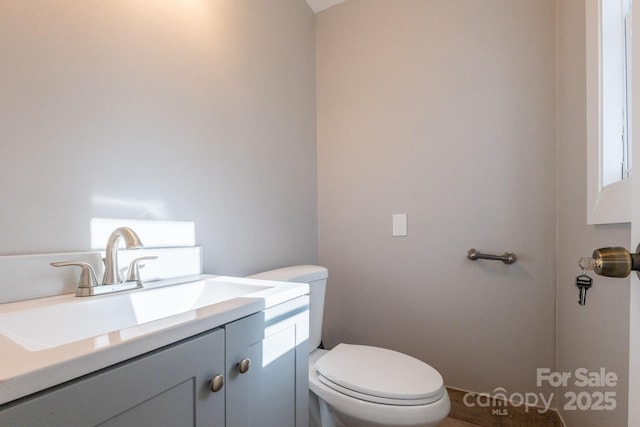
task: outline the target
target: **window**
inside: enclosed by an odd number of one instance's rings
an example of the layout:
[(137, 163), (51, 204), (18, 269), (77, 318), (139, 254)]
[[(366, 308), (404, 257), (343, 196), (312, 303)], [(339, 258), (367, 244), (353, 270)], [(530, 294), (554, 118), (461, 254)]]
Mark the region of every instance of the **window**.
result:
[(629, 222), (631, 215), (630, 195), (631, 153), (630, 100), (631, 92), (631, 0), (586, 0), (587, 60), (587, 127), (588, 149), (588, 224)]

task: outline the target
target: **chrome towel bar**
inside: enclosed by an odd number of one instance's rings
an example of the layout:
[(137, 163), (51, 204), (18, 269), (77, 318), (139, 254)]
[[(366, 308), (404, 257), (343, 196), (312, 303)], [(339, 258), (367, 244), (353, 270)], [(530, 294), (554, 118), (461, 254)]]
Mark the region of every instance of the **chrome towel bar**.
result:
[(497, 255), (485, 254), (481, 253), (474, 248), (468, 250), (467, 254), (467, 258), (474, 261), (479, 259), (496, 260), (501, 261), (506, 264), (512, 264), (516, 262), (517, 258), (516, 254), (510, 252), (506, 252), (502, 255)]

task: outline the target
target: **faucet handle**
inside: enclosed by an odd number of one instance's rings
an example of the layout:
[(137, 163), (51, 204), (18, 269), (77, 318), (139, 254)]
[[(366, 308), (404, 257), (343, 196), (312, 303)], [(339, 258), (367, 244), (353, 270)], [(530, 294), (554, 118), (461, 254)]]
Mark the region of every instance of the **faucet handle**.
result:
[(157, 256), (146, 256), (140, 257), (135, 259), (130, 262), (128, 269), (127, 280), (128, 282), (133, 281), (137, 282), (140, 287), (142, 286), (142, 281), (140, 275), (139, 269), (145, 265), (140, 266), (140, 262), (146, 260), (154, 260), (158, 258)]
[(61, 262), (53, 262), (49, 264), (55, 267), (74, 266), (78, 266), (82, 268), (78, 289), (79, 294), (81, 288), (91, 288), (99, 285), (96, 276), (95, 271), (92, 265), (88, 263), (84, 262), (76, 261), (63, 261)]

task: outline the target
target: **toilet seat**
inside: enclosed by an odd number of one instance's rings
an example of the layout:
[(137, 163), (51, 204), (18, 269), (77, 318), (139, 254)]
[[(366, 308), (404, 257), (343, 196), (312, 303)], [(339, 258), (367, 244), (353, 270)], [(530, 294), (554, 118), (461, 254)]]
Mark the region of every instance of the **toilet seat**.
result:
[(425, 405), (441, 399), (445, 391), (442, 377), (436, 370), (424, 362), (402, 353), (387, 349), (360, 345), (340, 344), (316, 361), (315, 367), (318, 373), (318, 380), (328, 387), (340, 393), (359, 399), (375, 403), (400, 406), (408, 406)]

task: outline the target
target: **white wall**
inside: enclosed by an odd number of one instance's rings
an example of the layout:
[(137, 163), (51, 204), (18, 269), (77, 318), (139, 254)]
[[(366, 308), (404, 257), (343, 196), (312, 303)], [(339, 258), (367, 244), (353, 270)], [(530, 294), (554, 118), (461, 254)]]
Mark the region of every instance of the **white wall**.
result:
[[(511, 392), (545, 391), (535, 387), (536, 367), (554, 367), (555, 306), (556, 172), (555, 1), (547, 0), (424, 1), (350, 0), (316, 15), (319, 178), (319, 261), (330, 269), (324, 338), (330, 347), (341, 341), (380, 345), (404, 351), (428, 362), (443, 374), (446, 385), (489, 393), (499, 386)], [(512, 267), (493, 261), (472, 262), (466, 259), (466, 251), (473, 247), (488, 252), (514, 251), (520, 259)], [(391, 214), (408, 212), (409, 237), (391, 238)]]
[[(571, 380), (569, 389), (558, 389), (558, 406), (568, 427), (627, 426), (629, 339), (629, 280), (609, 279), (592, 274), (593, 286), (588, 292), (586, 306), (580, 307), (577, 303), (576, 277), (580, 272), (577, 263), (580, 257), (590, 255), (594, 249), (607, 246), (623, 246), (630, 248), (630, 225), (586, 226), (586, 126), (585, 23), (584, 0), (557, 0), (558, 54), (558, 156), (559, 160), (558, 189), (557, 360), (557, 371), (574, 373), (579, 367), (598, 372), (601, 367), (617, 374), (619, 381), (617, 388), (593, 389), (576, 388)], [(615, 391), (617, 407), (615, 411), (576, 411), (563, 409), (567, 400), (562, 394), (566, 392)]]
[(316, 182), (314, 16), (304, 0), (190, 0), (40, 1), (26, 0), (0, 3), (0, 200), (0, 254), (12, 254), (88, 250), (89, 246), (89, 222), (92, 217), (150, 218), (195, 221), (198, 244), (204, 245), (205, 271), (226, 274), (243, 274), (291, 263), (307, 263), (316, 261)]

